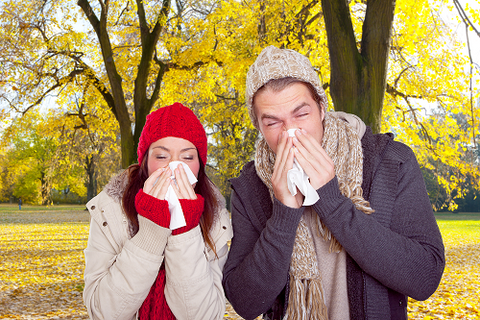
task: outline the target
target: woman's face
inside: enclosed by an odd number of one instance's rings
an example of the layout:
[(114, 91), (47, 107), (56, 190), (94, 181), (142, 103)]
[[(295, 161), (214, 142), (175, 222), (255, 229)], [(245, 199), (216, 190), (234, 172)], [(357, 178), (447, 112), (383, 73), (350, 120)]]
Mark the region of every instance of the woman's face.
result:
[(174, 137), (167, 137), (160, 139), (151, 144), (148, 150), (148, 160), (147, 164), (149, 176), (159, 168), (168, 166), (169, 163), (173, 161), (181, 161), (187, 164), (195, 176), (198, 178), (198, 174), (200, 166), (199, 156), (196, 148), (193, 143), (182, 138)]

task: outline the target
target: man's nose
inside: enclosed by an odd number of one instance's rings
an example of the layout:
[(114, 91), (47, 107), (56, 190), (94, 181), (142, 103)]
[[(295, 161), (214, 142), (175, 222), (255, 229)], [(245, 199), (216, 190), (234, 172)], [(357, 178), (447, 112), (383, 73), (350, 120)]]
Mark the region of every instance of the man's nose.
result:
[(291, 121), (285, 121), (284, 124), (284, 131), (287, 131), (291, 129), (299, 129), (297, 125), (296, 125)]

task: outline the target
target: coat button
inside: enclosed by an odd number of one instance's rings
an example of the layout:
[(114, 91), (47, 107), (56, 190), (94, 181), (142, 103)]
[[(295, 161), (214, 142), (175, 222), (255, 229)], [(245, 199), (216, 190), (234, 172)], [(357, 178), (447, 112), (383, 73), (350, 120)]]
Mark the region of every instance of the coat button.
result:
[(105, 221), (104, 220), (103, 225), (104, 227), (108, 225), (109, 224)]
[(225, 226), (223, 226), (223, 229), (226, 230), (228, 228)]
[(94, 210), (96, 208), (95, 205), (92, 205), (91, 208), (91, 210)]

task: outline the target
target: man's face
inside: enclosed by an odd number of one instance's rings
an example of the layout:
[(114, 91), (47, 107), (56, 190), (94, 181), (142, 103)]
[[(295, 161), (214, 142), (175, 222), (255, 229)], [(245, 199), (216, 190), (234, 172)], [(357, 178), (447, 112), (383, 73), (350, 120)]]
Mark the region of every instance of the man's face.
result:
[(278, 139), (281, 132), (294, 128), (306, 130), (311, 135), (321, 144), (323, 136), (323, 127), (324, 111), (319, 108), (306, 85), (302, 83), (295, 83), (280, 91), (275, 93), (268, 87), (255, 96), (255, 111), (259, 124), (259, 128), (267, 143), (274, 153), (276, 154)]

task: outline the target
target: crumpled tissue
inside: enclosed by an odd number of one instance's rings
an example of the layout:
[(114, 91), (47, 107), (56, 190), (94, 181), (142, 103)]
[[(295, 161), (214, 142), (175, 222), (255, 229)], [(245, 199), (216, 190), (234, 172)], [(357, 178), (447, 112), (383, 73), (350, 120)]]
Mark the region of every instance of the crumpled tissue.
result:
[[(169, 211), (171, 215), (171, 219), (169, 229), (174, 230), (186, 226), (186, 223), (182, 208), (178, 198), (172, 186), (170, 184), (165, 195), (165, 199), (168, 203)], [(187, 164), (181, 161), (173, 161), (169, 163), (172, 174), (171, 179), (176, 183), (174, 174), (173, 173), (179, 164), (182, 164), (184, 170), (191, 185), (198, 181), (195, 176)]]
[[(295, 158), (294, 159), (293, 167), (287, 173), (287, 184), (290, 192), (294, 197), (297, 193), (297, 188), (304, 195), (304, 199), (303, 206), (311, 206), (319, 200), (319, 197), (316, 191), (310, 183), (308, 175), (304, 171), (299, 164)], [(294, 137), (295, 136), (294, 132), (298, 129), (290, 129), (287, 131), (290, 137)]]

